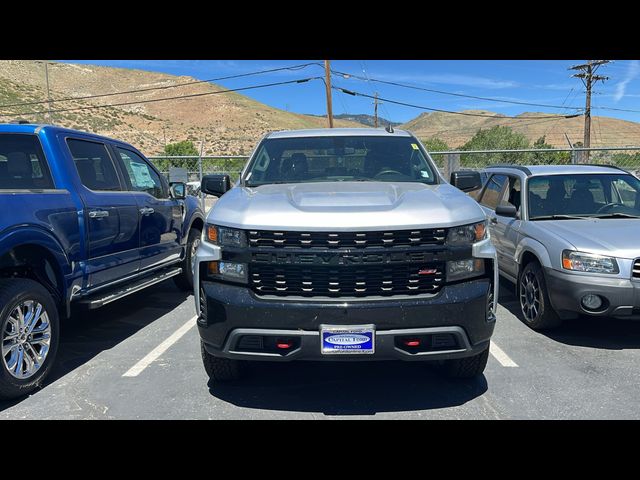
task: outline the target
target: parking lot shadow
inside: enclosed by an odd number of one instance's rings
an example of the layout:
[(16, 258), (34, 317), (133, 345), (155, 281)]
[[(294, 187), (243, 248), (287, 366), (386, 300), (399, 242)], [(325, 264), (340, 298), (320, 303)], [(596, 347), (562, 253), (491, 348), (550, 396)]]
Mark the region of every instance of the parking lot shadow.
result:
[[(592, 317), (584, 315), (572, 320), (565, 320), (560, 327), (551, 330), (537, 332), (553, 340), (564, 344), (576, 346), (583, 346), (595, 348), (616, 350), (631, 349), (640, 349), (640, 321), (623, 320), (607, 317)], [(509, 311), (520, 321), (521, 314), (515, 291), (515, 286), (502, 278), (500, 284), (500, 299), (499, 304)]]
[[(189, 294), (180, 290), (169, 280), (134, 294), (97, 310), (81, 312), (75, 312), (71, 318), (62, 322), (59, 348), (56, 360), (43, 388), (89, 361), (101, 352), (110, 349), (171, 311), (186, 300)], [(19, 403), (29, 397), (25, 396), (11, 401), (0, 402), (0, 412)]]
[(438, 374), (435, 367), (419, 362), (307, 362), (288, 363), (255, 362), (248, 370), (246, 377), (240, 381), (222, 385), (209, 383), (209, 390), (211, 395), (240, 407), (269, 410), (323, 413), (327, 415), (371, 415), (384, 412), (416, 411), (443, 408), (462, 405), (488, 391), (485, 376), (463, 381), (446, 379)]

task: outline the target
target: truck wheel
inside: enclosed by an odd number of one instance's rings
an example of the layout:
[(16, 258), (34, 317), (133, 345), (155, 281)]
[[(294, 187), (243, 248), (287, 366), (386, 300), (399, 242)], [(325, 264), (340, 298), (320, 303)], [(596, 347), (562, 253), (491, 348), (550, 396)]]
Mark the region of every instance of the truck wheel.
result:
[(8, 399), (26, 395), (40, 385), (51, 369), (57, 352), (59, 333), (59, 318), (56, 304), (50, 293), (40, 284), (33, 280), (20, 278), (0, 279), (0, 398)]
[(525, 267), (520, 275), (518, 283), (518, 294), (524, 323), (534, 330), (552, 329), (559, 326), (562, 322), (552, 307), (549, 298), (543, 271), (541, 266), (536, 262), (530, 262)]
[(173, 277), (176, 284), (181, 290), (188, 291), (193, 291), (193, 270), (196, 251), (200, 243), (201, 232), (202, 231), (196, 228), (192, 228), (189, 232), (186, 249), (185, 258), (182, 263), (182, 274)]
[(241, 376), (241, 361), (214, 356), (207, 352), (203, 343), (201, 340), (201, 352), (205, 370), (211, 380), (218, 382), (225, 382), (239, 379)]
[(446, 360), (444, 364), (444, 370), (446, 375), (451, 378), (468, 379), (482, 374), (486, 366), (490, 349), (488, 347), (480, 353), (473, 356), (454, 359)]

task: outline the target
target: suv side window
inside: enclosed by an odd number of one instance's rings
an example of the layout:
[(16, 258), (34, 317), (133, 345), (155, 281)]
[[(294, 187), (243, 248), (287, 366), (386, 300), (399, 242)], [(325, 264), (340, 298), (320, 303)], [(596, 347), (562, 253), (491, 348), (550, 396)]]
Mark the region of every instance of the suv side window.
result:
[(513, 176), (508, 177), (509, 180), (508, 187), (504, 190), (501, 201), (498, 203), (506, 204), (510, 204), (514, 206), (519, 210), (521, 205), (521, 183), (520, 178)]
[(124, 166), (124, 170), (130, 180), (132, 191), (145, 192), (157, 198), (167, 198), (168, 196), (165, 186), (160, 177), (152, 167), (139, 155), (132, 151), (123, 149), (119, 147), (115, 147), (116, 152), (118, 153)]
[(80, 178), (83, 185), (93, 191), (118, 191), (122, 190), (113, 162), (104, 144), (96, 142), (69, 138), (66, 142), (71, 153)]
[(508, 176), (501, 174), (494, 174), (488, 181), (484, 192), (479, 202), (482, 205), (488, 208), (495, 210), (501, 199), (501, 193)]
[(50, 172), (38, 139), (35, 135), (27, 134), (0, 134), (0, 190), (27, 189), (53, 189), (54, 187)]

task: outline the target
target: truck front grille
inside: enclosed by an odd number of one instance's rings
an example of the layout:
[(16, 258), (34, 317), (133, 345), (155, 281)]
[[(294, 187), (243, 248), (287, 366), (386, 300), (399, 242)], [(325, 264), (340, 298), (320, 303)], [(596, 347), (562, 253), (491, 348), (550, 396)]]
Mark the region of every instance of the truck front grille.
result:
[(409, 295), (414, 294), (437, 293), (444, 282), (444, 263), (438, 262), (424, 265), (403, 263), (398, 265), (334, 266), (280, 265), (271, 264), (267, 265), (253, 264), (250, 271), (250, 285), (255, 292), (262, 295), (303, 296), (328, 296), (332, 297), (353, 296), (386, 296), (404, 294)]
[(640, 258), (634, 261), (632, 275), (633, 278), (640, 278)]
[(284, 248), (288, 247), (301, 248), (355, 248), (378, 247), (409, 246), (444, 245), (446, 237), (446, 229), (415, 229), (407, 230), (369, 231), (363, 232), (300, 232), (278, 231), (248, 231), (250, 247), (267, 248)]

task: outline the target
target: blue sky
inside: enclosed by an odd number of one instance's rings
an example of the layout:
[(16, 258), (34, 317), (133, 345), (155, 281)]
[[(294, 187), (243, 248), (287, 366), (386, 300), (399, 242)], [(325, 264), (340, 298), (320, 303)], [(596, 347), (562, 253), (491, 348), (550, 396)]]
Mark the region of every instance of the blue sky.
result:
[[(383, 98), (440, 109), (456, 111), (474, 109), (489, 110), (509, 116), (531, 111), (569, 114), (578, 112), (570, 107), (584, 107), (584, 87), (579, 79), (571, 78), (568, 68), (585, 60), (556, 61), (520, 60), (425, 61), (395, 60), (336, 60), (331, 62), (332, 69), (360, 76), (460, 94), (512, 101), (557, 105), (564, 108), (534, 107), (459, 97), (410, 89), (353, 78), (333, 77), (333, 85), (370, 95), (376, 92)], [(64, 60), (69, 62), (138, 69), (190, 76), (202, 80), (306, 63), (313, 60)], [(593, 114), (640, 122), (640, 61), (624, 60), (602, 66), (597, 73), (611, 77), (606, 83), (596, 83), (592, 102)], [(270, 106), (298, 113), (324, 114), (326, 110), (324, 83), (318, 79), (307, 83), (279, 86), (240, 92)], [(295, 71), (282, 71), (236, 79), (216, 81), (226, 89), (319, 76), (323, 75), (323, 69), (314, 65)], [(372, 99), (356, 97), (333, 91), (334, 113), (373, 113)], [(386, 103), (379, 108), (379, 114), (393, 121), (404, 122), (419, 115), (423, 110)], [(638, 112), (626, 112), (604, 109), (599, 107), (638, 110)]]

